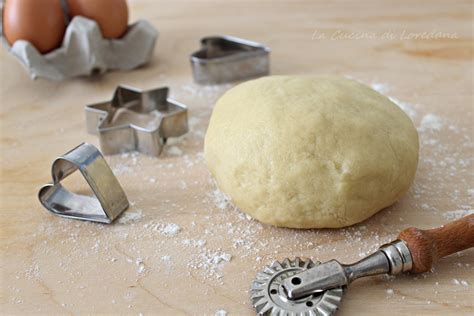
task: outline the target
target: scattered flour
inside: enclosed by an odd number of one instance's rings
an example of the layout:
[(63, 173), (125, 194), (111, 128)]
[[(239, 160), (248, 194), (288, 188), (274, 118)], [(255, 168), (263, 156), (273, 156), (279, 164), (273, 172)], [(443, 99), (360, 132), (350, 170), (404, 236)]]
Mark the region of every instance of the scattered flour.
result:
[(223, 210), (230, 206), (230, 198), (228, 197), (222, 192), (218, 189), (215, 189), (212, 193), (211, 195), (214, 201), (214, 203), (218, 209)]
[(180, 181), (179, 184), (180, 189), (183, 190), (187, 189), (187, 183), (184, 181)]
[(372, 82), (370, 85), (372, 88), (373, 89), (378, 92), (385, 95), (387, 93), (391, 91), (391, 87), (387, 84), (386, 83)]
[(117, 163), (115, 165), (112, 169), (115, 176), (116, 175), (132, 174), (135, 172), (133, 167), (137, 165), (138, 163), (138, 159), (139, 153), (137, 152), (126, 152), (117, 157), (121, 160)]
[(441, 118), (435, 115), (431, 113), (424, 115), (423, 118), (422, 117), (418, 131), (422, 132), (431, 131), (439, 131), (441, 130), (443, 126), (443, 122)]
[(135, 262), (137, 266), (137, 272), (140, 274), (144, 273), (146, 269), (144, 262), (142, 258), (137, 258)]
[(230, 262), (233, 256), (227, 253), (223, 253), (221, 254), (215, 254), (213, 258), (212, 259), (212, 263), (214, 264), (218, 264), (223, 261), (228, 262)]
[(183, 152), (179, 147), (175, 146), (167, 146), (166, 148), (166, 152), (171, 155), (176, 156), (182, 156), (183, 154)]
[(192, 116), (194, 117), (189, 118), (188, 123), (189, 129), (192, 131), (194, 131), (199, 124), (200, 124), (201, 120), (199, 118)]
[[(166, 272), (182, 264), (187, 265), (189, 275), (201, 282), (224, 284), (224, 280), (233, 282), (233, 276), (228, 278), (226, 270), (235, 264), (236, 259), (247, 262), (249, 267), (240, 273), (250, 280), (269, 262), (293, 255), (313, 256), (315, 252), (322, 258), (334, 257), (351, 263), (357, 256), (364, 257), (376, 250), (380, 245), (393, 240), (393, 235), (387, 232), (402, 228), (409, 224), (407, 217), (405, 223), (395, 223), (387, 229), (378, 230), (370, 225), (361, 224), (335, 231), (329, 230), (310, 230), (306, 231), (278, 229), (261, 224), (232, 206), (228, 197), (220, 191), (210, 186), (211, 180), (193, 179), (186, 176), (191, 168), (203, 169), (203, 155), (201, 151), (207, 113), (199, 112), (202, 118), (190, 117), (190, 137), (170, 140), (165, 150), (171, 155), (178, 157), (171, 164), (169, 159), (151, 158), (135, 153), (128, 153), (107, 158), (115, 173), (121, 175), (121, 181), (140, 181), (151, 194), (169, 195), (168, 200), (160, 200), (146, 211), (146, 218), (154, 219), (137, 224), (144, 215), (141, 209), (132, 209), (124, 213), (118, 222), (129, 226), (119, 225), (101, 226), (71, 221), (47, 222), (33, 233), (39, 237), (47, 236), (43, 242), (39, 242), (35, 251), (36, 255), (51, 256), (58, 253), (49, 236), (59, 236), (62, 246), (72, 250), (68, 255), (62, 258), (57, 271), (65, 282), (73, 282), (71, 276), (81, 272), (80, 268), (74, 270), (72, 262), (100, 254), (106, 264), (114, 263), (114, 269), (121, 269), (121, 262), (127, 261), (135, 277), (155, 273), (163, 273), (166, 282), (172, 282)], [(419, 201), (423, 216), (436, 215), (449, 221), (473, 213), (472, 206), (467, 198), (474, 197), (474, 189), (466, 176), (458, 177), (467, 182), (443, 184), (442, 178), (449, 176), (467, 174), (472, 159), (439, 137), (437, 133), (420, 133), (420, 171), (410, 194)], [(437, 131), (446, 126), (446, 132), (463, 139), (461, 146), (472, 146), (469, 129), (451, 125), (447, 118), (439, 118), (431, 113), (421, 118), (419, 132)], [(15, 277), (29, 279), (48, 277), (51, 269), (40, 266), (41, 260), (24, 267)], [(175, 195), (175, 187), (167, 191), (165, 179), (169, 176), (178, 178), (178, 188), (184, 190), (195, 203), (194, 210), (186, 209), (180, 200), (183, 192)], [(463, 271), (452, 282), (461, 290), (471, 285), (466, 279), (471, 268), (465, 257), (460, 257), (455, 268)], [(454, 202), (451, 208), (459, 210), (444, 213), (436, 208), (436, 197), (443, 193)], [(212, 88), (205, 93), (192, 84), (189, 93), (201, 96), (210, 104), (209, 99), (218, 97), (224, 90)], [(413, 119), (417, 114), (415, 106), (390, 98)], [(175, 210), (187, 217), (181, 221), (184, 230), (179, 225), (171, 223), (175, 218), (167, 217)], [(388, 84), (372, 83), (374, 89), (385, 95), (392, 90)], [(71, 283), (71, 290), (79, 292), (88, 291), (93, 287)], [(116, 245), (130, 245), (126, 250), (128, 257), (116, 251)], [(137, 303), (132, 296), (124, 296), (129, 309)], [(381, 217), (393, 217), (395, 212), (388, 208)], [(199, 193), (186, 189), (201, 186), (206, 188)], [(136, 201), (144, 204), (154, 199), (148, 196)], [(386, 290), (387, 299), (396, 292), (390, 288)], [(215, 315), (228, 315), (225, 310), (219, 309)], [(17, 294), (14, 301), (19, 302), (26, 299)], [(126, 275), (128, 270), (117, 270)], [(230, 208), (232, 212), (219, 212)], [(392, 277), (387, 277), (388, 282), (394, 281)], [(114, 304), (121, 302), (119, 296)], [(440, 286), (432, 286), (441, 291)], [(430, 294), (438, 294), (433, 289)], [(345, 252), (340, 249), (352, 249)]]
[(114, 176), (115, 175), (121, 175), (127, 173), (131, 173), (134, 171), (128, 165), (124, 164), (117, 164), (113, 169)]
[(40, 269), (38, 264), (34, 264), (34, 265), (25, 271), (25, 275), (28, 279), (32, 279), (37, 278), (40, 276)]
[(167, 224), (163, 226), (162, 226), (157, 230), (161, 231), (159, 232), (167, 236), (174, 236), (178, 234), (180, 232), (181, 228), (176, 224), (170, 223), (172, 224)]
[(118, 222), (122, 224), (126, 224), (130, 222), (138, 221), (139, 220), (143, 217), (143, 213), (142, 210), (138, 209), (139, 210), (131, 211), (125, 211), (122, 216), (118, 219)]
[(391, 91), (392, 90), (390, 86), (388, 84), (376, 82), (372, 82), (370, 85), (374, 90), (384, 95), (385, 95), (394, 103), (400, 108), (413, 120), (416, 116), (416, 112), (414, 108), (411, 104), (401, 101), (393, 97), (387, 95), (387, 93)]
[(208, 249), (204, 246), (199, 248), (199, 254), (190, 260), (187, 265), (190, 269), (200, 270), (204, 272), (204, 277), (208, 279), (223, 279), (222, 269), (224, 265), (232, 260), (232, 255), (221, 250), (214, 250)]
[(144, 229), (149, 229), (153, 231), (156, 231), (163, 235), (171, 237), (175, 236), (181, 231), (181, 227), (179, 225), (172, 223), (162, 224), (164, 223), (156, 223), (152, 221), (143, 225)]
[(453, 284), (456, 285), (460, 286), (469, 287), (469, 282), (465, 280), (461, 280), (454, 278), (452, 281)]
[(446, 219), (450, 221), (459, 219), (466, 216), (474, 214), (474, 209), (469, 209), (467, 210), (460, 210), (450, 211), (443, 214), (443, 217)]
[[(192, 97), (205, 98), (206, 100), (215, 101), (223, 93), (232, 87), (234, 85), (230, 84), (210, 85), (202, 86), (191, 83), (193, 84), (188, 84), (181, 87), (183, 91), (190, 95)], [(211, 102), (212, 104), (215, 102)]]
[(199, 239), (199, 240), (188, 239), (184, 239), (182, 242), (182, 244), (186, 246), (203, 247), (206, 245), (206, 240)]

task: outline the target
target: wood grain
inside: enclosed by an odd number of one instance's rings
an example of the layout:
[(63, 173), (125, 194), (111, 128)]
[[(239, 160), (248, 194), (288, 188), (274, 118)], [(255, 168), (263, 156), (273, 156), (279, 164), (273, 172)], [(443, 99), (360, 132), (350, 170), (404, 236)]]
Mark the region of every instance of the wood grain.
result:
[[(471, 210), (474, 204), (473, 125), (472, 2), (435, 0), (289, 1), (134, 0), (130, 2), (131, 21), (146, 19), (156, 26), (160, 34), (151, 64), (132, 71), (108, 73), (100, 77), (71, 79), (63, 82), (33, 81), (14, 57), (0, 48), (0, 269), (0, 313), (17, 315), (50, 314), (212, 315), (222, 308), (232, 315), (253, 315), (247, 292), (257, 271), (274, 260), (300, 256), (326, 261), (334, 258), (346, 263), (354, 262), (396, 237), (396, 233), (409, 226), (425, 229), (445, 224), (459, 210)], [(369, 84), (375, 84), (387, 94), (405, 104), (420, 132), (420, 160), (415, 182), (408, 193), (397, 203), (360, 224), (341, 230), (292, 230), (260, 225), (219, 199), (202, 157), (203, 138), (214, 103), (231, 85), (204, 87), (193, 84), (188, 54), (199, 48), (199, 38), (216, 34), (227, 34), (265, 43), (271, 48), (271, 70), (273, 74), (333, 74), (350, 76)], [(174, 99), (188, 105), (192, 132), (173, 143), (181, 152), (166, 150), (159, 159), (138, 155), (106, 157), (132, 204), (125, 214), (134, 214), (135, 219), (121, 220), (113, 225), (100, 225), (55, 217), (42, 208), (37, 199), (38, 189), (50, 180), (52, 160), (85, 141), (98, 145), (98, 138), (86, 133), (83, 106), (109, 99), (118, 83), (145, 89), (168, 85)], [(345, 297), (339, 315), (473, 315), (474, 253), (472, 249), (441, 259), (432, 273), (400, 276), (392, 279), (377, 277), (353, 282)], [(430, 32), (434, 30), (457, 34), (458, 39), (409, 40), (401, 38), (402, 32)], [(377, 38), (356, 40), (331, 38), (335, 32), (376, 32)], [(182, 228), (174, 237), (161, 234), (160, 227), (173, 223)], [(423, 121), (429, 113), (440, 119), (439, 126), (426, 127)], [(223, 253), (232, 255), (231, 260), (214, 264), (212, 258)], [(78, 180), (66, 183), (72, 190), (82, 190)], [(314, 38), (315, 30), (326, 35), (325, 39)], [(394, 38), (382, 39), (382, 33), (394, 33)]]
[(424, 230), (412, 227), (404, 230), (399, 234), (398, 238), (406, 242), (412, 256), (413, 262), (412, 272), (420, 273), (429, 271), (438, 260), (454, 253), (474, 247), (474, 214), (462, 218), (455, 221), (434, 229)]

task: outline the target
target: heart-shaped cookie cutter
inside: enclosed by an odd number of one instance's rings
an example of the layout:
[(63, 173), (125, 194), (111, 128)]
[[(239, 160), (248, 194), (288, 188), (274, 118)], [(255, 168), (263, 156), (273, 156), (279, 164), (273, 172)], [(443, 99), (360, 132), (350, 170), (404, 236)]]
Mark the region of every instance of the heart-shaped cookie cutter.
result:
[[(99, 135), (100, 146), (102, 151), (106, 156), (135, 150), (151, 156), (159, 156), (162, 150), (167, 138), (180, 136), (188, 132), (187, 111), (186, 106), (168, 97), (169, 89), (164, 87), (144, 91), (131, 87), (120, 85), (116, 89), (112, 100), (85, 106), (87, 131), (92, 134)], [(119, 117), (124, 114), (133, 114), (127, 119), (123, 120)], [(148, 123), (139, 122), (140, 117)]]
[(201, 49), (193, 53), (190, 58), (195, 82), (201, 84), (219, 84), (267, 75), (269, 74), (269, 57), (270, 49), (264, 45), (259, 43), (231, 36), (213, 36), (201, 38)]
[[(52, 175), (53, 183), (47, 184), (41, 188), (38, 195), (41, 203), (45, 208), (54, 214), (63, 217), (105, 223), (111, 223), (124, 211), (128, 208), (129, 203), (125, 194), (120, 184), (100, 152), (95, 146), (87, 143), (83, 143), (62, 156), (58, 157), (52, 164)], [(91, 188), (95, 196), (88, 196), (74, 193), (67, 190), (61, 183), (62, 180), (77, 170), (79, 170)]]

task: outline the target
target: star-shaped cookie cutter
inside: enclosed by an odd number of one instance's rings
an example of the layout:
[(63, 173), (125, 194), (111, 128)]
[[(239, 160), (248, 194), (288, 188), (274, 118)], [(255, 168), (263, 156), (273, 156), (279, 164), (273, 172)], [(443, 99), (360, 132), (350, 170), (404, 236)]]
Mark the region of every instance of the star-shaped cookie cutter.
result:
[(165, 87), (142, 91), (131, 87), (120, 85), (116, 89), (112, 100), (85, 106), (87, 130), (89, 133), (99, 135), (100, 146), (103, 153), (109, 155), (133, 151), (138, 151), (151, 156), (159, 156), (162, 150), (167, 138), (180, 136), (188, 132), (187, 106), (168, 98), (169, 89)]
[(191, 54), (190, 58), (195, 82), (201, 84), (219, 84), (267, 75), (269, 74), (270, 63), (269, 60), (270, 49), (264, 45), (259, 43), (231, 36), (210, 36), (201, 39), (201, 49)]

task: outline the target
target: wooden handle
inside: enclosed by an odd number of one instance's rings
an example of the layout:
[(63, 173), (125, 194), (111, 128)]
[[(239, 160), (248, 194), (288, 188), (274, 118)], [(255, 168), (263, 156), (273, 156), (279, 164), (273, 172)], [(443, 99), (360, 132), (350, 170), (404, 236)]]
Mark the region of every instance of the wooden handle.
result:
[(405, 241), (411, 253), (413, 262), (412, 272), (420, 273), (430, 270), (433, 264), (441, 258), (465, 249), (474, 247), (474, 213), (455, 221), (449, 223), (441, 227), (427, 230), (423, 230), (416, 228), (410, 228), (406, 229), (400, 233), (398, 238)]

